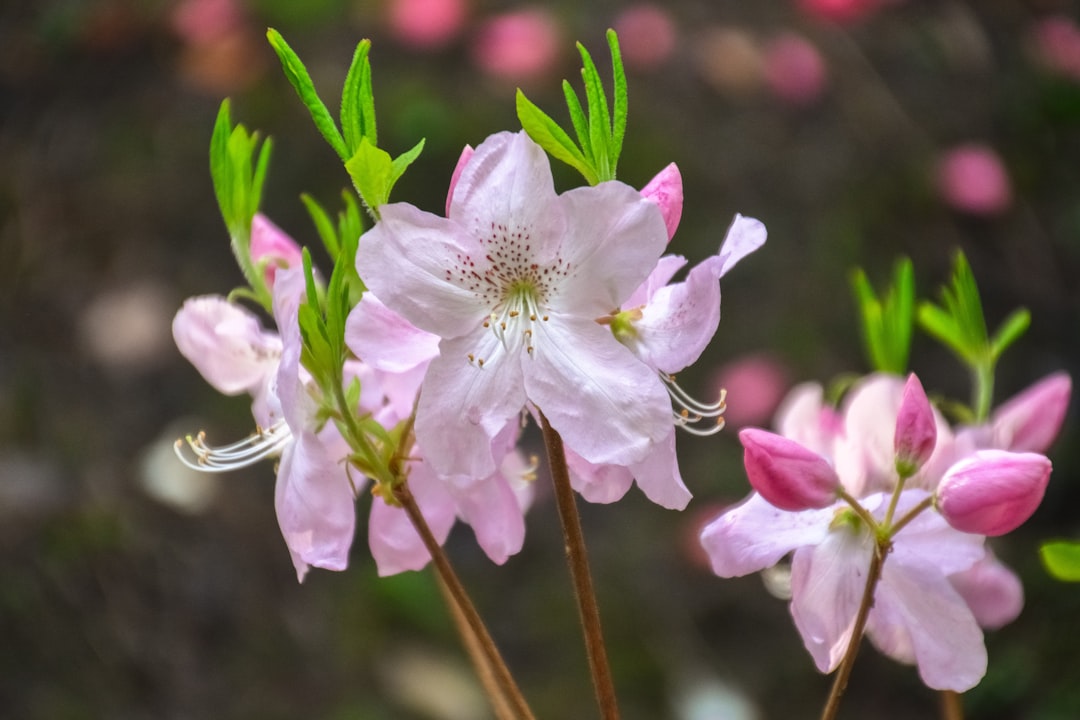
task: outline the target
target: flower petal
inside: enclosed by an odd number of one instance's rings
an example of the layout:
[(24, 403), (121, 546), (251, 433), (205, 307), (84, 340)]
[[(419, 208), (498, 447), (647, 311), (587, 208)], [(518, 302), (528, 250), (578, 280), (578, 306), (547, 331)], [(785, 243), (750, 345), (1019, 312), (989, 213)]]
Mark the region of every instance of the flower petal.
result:
[[(275, 506), (280, 527), (287, 545), (296, 558), (308, 565), (334, 570), (346, 569), (355, 526), (355, 511), (351, 485), (340, 454), (328, 451), (326, 443), (313, 435), (303, 434), (284, 453), (279, 467), (275, 492)], [(300, 580), (304, 573), (298, 572)]]
[(405, 372), (422, 365), (438, 355), (439, 336), (419, 329), (381, 302), (373, 293), (367, 292), (349, 314), (346, 321), (345, 336), (346, 344), (356, 355), (373, 368), (396, 373)]
[(523, 512), (516, 495), (504, 476), (499, 472), (479, 482), (473, 482), (461, 490), (450, 484), (450, 491), (456, 501), (458, 511), (463, 520), (472, 527), (478, 543), (491, 560), (500, 565), (522, 548), (525, 534), (525, 525)]
[(734, 577), (741, 576), (773, 566), (788, 553), (798, 548), (823, 542), (828, 533), (828, 525), (835, 512), (835, 507), (794, 513), (781, 510), (770, 504), (757, 493), (753, 493), (741, 504), (729, 510), (705, 527), (701, 535), (701, 542), (710, 558), (713, 570), (720, 577)]
[(1067, 373), (1059, 372), (1051, 374), (1009, 400), (996, 409), (992, 418), (992, 424), (996, 447), (1017, 452), (1045, 452), (1055, 440), (1063, 422), (1071, 393), (1071, 378)]
[(534, 352), (524, 357), (526, 394), (561, 435), (565, 444), (591, 463), (628, 466), (644, 459), (655, 443), (666, 437), (672, 423), (670, 400), (657, 375), (642, 363), (604, 327), (590, 320), (557, 316), (553, 314), (548, 321), (535, 324)]
[(832, 532), (818, 546), (798, 549), (792, 561), (792, 593), (791, 612), (798, 630), (818, 669), (823, 672), (830, 672), (836, 668), (846, 651), (851, 635), (856, 614), (863, 595), (873, 549), (872, 539), (868, 533), (853, 532), (846, 526)]
[(675, 274), (687, 264), (687, 260), (679, 255), (665, 255), (661, 256), (645, 281), (623, 302), (622, 307), (626, 309), (634, 308), (646, 305), (650, 301), (657, 291), (667, 285)]
[(605, 504), (620, 500), (627, 492), (634, 482), (633, 474), (628, 467), (608, 464), (598, 465), (589, 462), (568, 448), (564, 448), (572, 486), (587, 502)]
[(441, 475), (461, 475), (482, 479), (492, 474), (496, 467), (491, 447), (492, 440), (523, 407), (525, 402), (521, 360), (516, 354), (507, 354), (504, 347), (491, 331), (479, 328), (468, 336), (441, 341), (440, 356), (431, 361), (419, 399), (416, 420), (416, 437), (428, 460)]
[[(383, 577), (409, 570), (421, 570), (430, 560), (430, 554), (405, 511), (399, 507), (392, 507), (379, 497), (374, 497), (372, 504), (369, 525), (369, 545), (377, 566), (378, 575)], [(455, 521), (455, 505), (453, 499), (432, 471), (421, 463), (415, 463), (409, 472), (409, 488), (437, 542), (444, 543)]]
[(763, 223), (756, 219), (736, 214), (722, 242), (718, 255), (720, 260), (719, 264), (717, 278), (723, 277), (731, 268), (747, 255), (758, 249), (766, 242), (767, 232)]
[[(891, 558), (885, 562), (868, 629), (871, 638), (883, 653), (892, 656), (914, 656), (922, 680), (929, 688), (963, 692), (975, 686), (986, 673), (987, 657), (982, 632), (966, 603), (945, 577), (929, 566), (900, 563)], [(882, 616), (900, 623), (899, 628), (884, 627), (876, 616), (880, 607)]]
[(1010, 623), (1018, 617), (1024, 605), (1024, 594), (1022, 585), (1018, 576), (988, 551), (984, 558), (966, 570), (949, 576), (949, 580), (971, 610), (980, 626), (987, 629), (998, 629)]
[(669, 509), (684, 510), (692, 496), (682, 479), (678, 464), (675, 446), (675, 429), (672, 425), (667, 438), (655, 444), (653, 450), (646, 455), (645, 459), (630, 466), (631, 471), (639, 487), (652, 502)]

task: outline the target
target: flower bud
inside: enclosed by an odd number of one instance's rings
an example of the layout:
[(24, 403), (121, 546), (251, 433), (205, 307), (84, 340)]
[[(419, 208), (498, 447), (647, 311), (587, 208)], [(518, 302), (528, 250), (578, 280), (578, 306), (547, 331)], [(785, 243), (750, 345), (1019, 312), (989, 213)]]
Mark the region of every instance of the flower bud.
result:
[(911, 374), (904, 387), (897, 416), (894, 438), (895, 463), (897, 471), (902, 478), (912, 477), (930, 457), (934, 450), (937, 438), (937, 429), (933, 410), (921, 384), (916, 375)]
[(1004, 403), (993, 413), (992, 423), (995, 445), (1016, 452), (1045, 452), (1055, 440), (1063, 422), (1071, 394), (1071, 378), (1066, 372), (1058, 372), (1048, 376)]
[(463, 149), (458, 161), (453, 171), (447, 196), (445, 213), (448, 218), (450, 215), (450, 208), (456, 186), (465, 167), (468, 163), (474, 153), (474, 148), (470, 145), (466, 145)]
[(671, 163), (659, 172), (640, 192), (644, 198), (656, 204), (660, 209), (667, 229), (669, 240), (674, 236), (680, 221), (684, 202), (682, 178), (676, 163)]
[(766, 431), (751, 428), (742, 430), (738, 435), (744, 448), (744, 464), (750, 484), (766, 500), (779, 509), (791, 511), (826, 507), (836, 501), (840, 484), (839, 476), (824, 458), (792, 440)]
[(936, 504), (940, 513), (952, 527), (964, 532), (992, 536), (1008, 533), (1026, 521), (1034, 512), (1042, 500), (1052, 467), (1048, 457), (1034, 453), (1017, 453), (999, 450), (984, 450), (956, 463), (946, 472), (937, 489)]
[(277, 268), (299, 267), (302, 263), (302, 253), (300, 248), (292, 238), (261, 213), (257, 213), (252, 220), (249, 251), (252, 261), (257, 268), (261, 265), (264, 269), (267, 286), (273, 288)]

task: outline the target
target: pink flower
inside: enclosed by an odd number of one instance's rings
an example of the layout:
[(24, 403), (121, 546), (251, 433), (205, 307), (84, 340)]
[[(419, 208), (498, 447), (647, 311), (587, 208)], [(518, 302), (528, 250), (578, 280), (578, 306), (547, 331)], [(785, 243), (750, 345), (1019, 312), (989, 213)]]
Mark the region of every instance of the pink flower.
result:
[(391, 32), (403, 43), (419, 49), (437, 49), (449, 43), (460, 33), (465, 23), (467, 12), (467, 0), (391, 0), (388, 9), (388, 20)]
[(765, 80), (769, 88), (776, 97), (795, 106), (803, 106), (811, 104), (820, 97), (827, 83), (827, 69), (823, 58), (815, 45), (803, 37), (793, 33), (785, 33), (771, 40), (764, 49), (764, 68)]
[(1037, 60), (1048, 69), (1080, 82), (1080, 28), (1073, 19), (1064, 15), (1051, 15), (1036, 22), (1029, 32), (1033, 52)]
[(1016, 453), (998, 450), (983, 450), (953, 465), (945, 474), (937, 488), (936, 505), (949, 524), (962, 531), (992, 536), (1005, 534), (1015, 529), (1032, 515), (1042, 500), (1052, 467), (1048, 457), (1034, 453)]
[(191, 44), (200, 45), (208, 45), (224, 38), (243, 27), (246, 20), (243, 9), (236, 0), (182, 0), (172, 11), (172, 24), (178, 35)]
[(472, 52), (473, 60), (484, 72), (501, 79), (517, 81), (545, 74), (553, 67), (558, 54), (560, 30), (555, 19), (548, 11), (537, 7), (508, 12), (494, 17), (484, 22), (480, 27), (473, 42)]
[(1019, 452), (1044, 452), (1049, 449), (1056, 438), (1063, 423), (1071, 395), (1071, 378), (1066, 372), (1057, 372), (1046, 377), (996, 408), (992, 414), (990, 426), (993, 437), (992, 447)]
[(675, 163), (671, 163), (658, 173), (641, 191), (641, 195), (656, 204), (660, 208), (667, 229), (669, 240), (674, 236), (680, 222), (683, 206), (683, 189), (681, 173)]
[(1017, 575), (1003, 564), (988, 550), (986, 556), (970, 568), (950, 576), (949, 580), (971, 609), (980, 626), (987, 629), (998, 629), (1010, 623), (1018, 617), (1022, 609), (1024, 601), (1023, 587)]
[(861, 19), (876, 9), (881, 0), (798, 0), (798, 4), (803, 11), (820, 19), (842, 23), (850, 23)]
[(279, 268), (299, 267), (302, 263), (302, 250), (293, 239), (261, 213), (257, 213), (252, 220), (250, 244), (249, 248), (251, 259), (255, 266), (264, 268), (267, 286), (273, 289), (275, 274)]
[(726, 389), (728, 393), (727, 409), (724, 416), (728, 427), (738, 428), (767, 423), (783, 399), (789, 383), (786, 369), (778, 360), (767, 354), (750, 354), (735, 359), (718, 368), (712, 375), (710, 386), (717, 390)]
[(627, 66), (639, 69), (649, 69), (659, 66), (671, 56), (677, 44), (677, 30), (670, 13), (661, 6), (648, 2), (632, 5), (621, 11), (615, 18), (613, 26), (619, 37), (621, 53)]
[[(769, 504), (761, 495), (756, 494), (708, 525), (701, 534), (701, 541), (711, 560), (713, 571), (721, 577), (741, 576), (770, 567), (793, 551), (791, 612), (804, 643), (821, 672), (834, 671), (847, 648), (875, 543), (866, 525), (842, 503), (819, 509), (788, 512)], [(986, 671), (987, 658), (982, 633), (970, 608), (947, 578), (971, 567), (984, 556), (983, 537), (953, 531), (937, 514), (922, 512), (893, 538), (893, 548), (884, 563), (867, 624), (867, 635), (881, 651), (899, 661), (917, 664), (921, 678), (929, 687), (962, 692), (976, 685)], [(926, 498), (925, 490), (905, 490), (896, 509), (901, 515)], [(862, 498), (860, 503), (879, 519), (889, 498), (881, 493)]]
[(546, 154), (523, 133), (502, 133), (488, 138), (464, 164), (445, 219), (403, 203), (381, 207), (381, 221), (361, 238), (356, 265), (363, 281), (385, 304), (417, 327), (440, 336), (439, 354), (427, 371), (417, 410), (416, 437), (427, 458), (440, 474), (483, 478), (495, 471), (491, 440), (529, 404), (543, 412), (571, 450), (592, 463), (629, 466), (646, 459), (671, 430), (670, 405), (661, 379), (594, 320), (622, 303), (647, 276), (668, 240), (660, 211), (632, 188), (613, 181), (556, 195)]
[(937, 169), (937, 185), (944, 201), (957, 210), (976, 215), (991, 215), (999, 213), (1008, 208), (1012, 200), (1011, 182), (1000, 158), (992, 148), (976, 144), (957, 146), (944, 154), (939, 161)]
[(783, 510), (795, 511), (829, 506), (836, 502), (840, 485), (839, 478), (830, 464), (821, 456), (805, 448), (796, 442), (762, 430), (750, 428), (741, 431), (738, 436), (744, 448), (744, 465), (751, 486), (771, 504)]
[(906, 479), (917, 472), (930, 458), (935, 448), (937, 439), (937, 425), (933, 410), (920, 382), (915, 375), (911, 373), (904, 387), (897, 416), (894, 438), (897, 471)]

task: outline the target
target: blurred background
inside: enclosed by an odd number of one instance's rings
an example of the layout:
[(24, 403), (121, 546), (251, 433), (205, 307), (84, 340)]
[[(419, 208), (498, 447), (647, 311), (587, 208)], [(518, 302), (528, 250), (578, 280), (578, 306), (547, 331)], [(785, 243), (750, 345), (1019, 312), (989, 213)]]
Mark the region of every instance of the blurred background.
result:
[[(577, 79), (579, 39), (607, 72), (604, 28), (619, 29), (630, 80), (630, 121), (620, 178), (640, 188), (669, 161), (683, 169), (687, 204), (672, 249), (696, 261), (715, 251), (735, 211), (764, 220), (770, 241), (724, 279), (723, 320), (710, 350), (680, 381), (700, 397), (722, 383), (729, 389), (729, 426), (766, 425), (781, 395), (795, 382), (865, 371), (848, 277), (857, 264), (881, 287), (900, 254), (914, 259), (919, 294), (935, 298), (957, 247), (972, 261), (992, 327), (1018, 305), (1032, 310), (1033, 327), (1000, 364), (997, 400), (1001, 401), (1051, 371), (1080, 371), (1080, 32), (1076, 1), (822, 0), (521, 3), (465, 0), (7, 0), (0, 11), (0, 717), (21, 719), (324, 718), (328, 720), (471, 720), (488, 714), (428, 572), (378, 579), (366, 547), (366, 499), (348, 572), (314, 571), (298, 586), (273, 513), (273, 464), (223, 476), (192, 476), (171, 456), (173, 439), (203, 427), (220, 443), (250, 431), (249, 401), (218, 396), (174, 350), (169, 322), (186, 296), (227, 292), (241, 282), (213, 196), (206, 157), (213, 120), (222, 98), (233, 98), (233, 118), (276, 139), (263, 210), (302, 244), (319, 245), (298, 193), (335, 208), (348, 179), (282, 75), (263, 32), (276, 26), (300, 55), (332, 108), (356, 43), (370, 37), (381, 145), (398, 154), (425, 136), (427, 148), (394, 195), (438, 212), (461, 147), (517, 125), (513, 99), (516, 86), (563, 123), (562, 77)], [(618, 505), (582, 507), (623, 714), (628, 720), (817, 717), (830, 683), (813, 668), (782, 602), (756, 577), (722, 581), (709, 573), (694, 541), (701, 524), (747, 493), (734, 431), (711, 438), (679, 437), (683, 474), (696, 497), (683, 514), (653, 506), (635, 489)], [(1046, 500), (1032, 521), (993, 547), (1023, 578), (1028, 604), (1020, 620), (988, 636), (990, 673), (965, 699), (970, 718), (1080, 718), (1080, 586), (1054, 583), (1038, 563), (1037, 544), (1050, 537), (1080, 537), (1080, 458), (1075, 405), (1052, 455), (1056, 468)], [(483, 558), (467, 529), (451, 536), (449, 550), (540, 718), (595, 716), (555, 517), (542, 471), (524, 550), (499, 569)], [(938, 701), (913, 671), (864, 650), (841, 714), (849, 718), (932, 718)], [(966, 373), (945, 350), (919, 336), (911, 360), (929, 390), (967, 399)], [(556, 168), (560, 188), (580, 181), (567, 168)]]

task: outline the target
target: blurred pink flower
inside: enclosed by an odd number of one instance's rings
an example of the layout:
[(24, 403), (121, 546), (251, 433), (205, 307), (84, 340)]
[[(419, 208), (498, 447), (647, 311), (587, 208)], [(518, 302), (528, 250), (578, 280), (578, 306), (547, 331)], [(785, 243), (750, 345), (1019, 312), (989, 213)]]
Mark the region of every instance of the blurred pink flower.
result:
[(560, 30), (556, 19), (547, 11), (537, 7), (497, 15), (484, 22), (477, 31), (472, 48), (473, 60), (480, 69), (491, 75), (512, 81), (542, 75), (553, 67), (558, 54)]
[(769, 41), (764, 49), (764, 71), (766, 84), (774, 95), (781, 100), (796, 106), (806, 105), (818, 100), (825, 88), (828, 80), (825, 62), (815, 45), (804, 37), (793, 33), (784, 33)]
[(257, 266), (262, 266), (268, 287), (273, 288), (277, 269), (300, 266), (302, 262), (302, 251), (295, 241), (262, 213), (256, 213), (252, 220), (250, 244), (249, 248), (252, 261)]
[(677, 40), (677, 30), (670, 13), (664, 7), (651, 3), (640, 3), (626, 8), (615, 18), (613, 26), (618, 34), (622, 56), (627, 66), (639, 69), (648, 69), (660, 65), (670, 57), (675, 48)]
[(387, 18), (390, 30), (397, 39), (403, 43), (419, 49), (437, 49), (447, 44), (460, 34), (467, 16), (467, 0), (390, 0)]
[(880, 4), (879, 0), (798, 0), (797, 4), (804, 12), (819, 19), (842, 23), (855, 22), (877, 9)]
[(728, 401), (725, 419), (729, 427), (739, 428), (751, 425), (766, 425), (778, 407), (788, 386), (787, 371), (777, 360), (766, 354), (753, 354), (740, 357), (722, 366), (714, 373), (712, 384), (718, 394), (720, 387), (728, 390)]
[(172, 24), (175, 31), (182, 39), (191, 44), (202, 45), (218, 41), (241, 27), (245, 20), (244, 12), (237, 0), (182, 0), (172, 12)]
[(990, 147), (978, 144), (968, 144), (955, 147), (947, 152), (940, 158), (937, 168), (937, 184), (943, 200), (957, 210), (976, 215), (992, 215), (1003, 211), (1010, 206), (1012, 198), (1011, 183), (1000, 156)]
[(1033, 52), (1037, 60), (1050, 70), (1080, 81), (1080, 28), (1073, 19), (1062, 15), (1053, 15), (1042, 19), (1033, 25), (1029, 32)]

